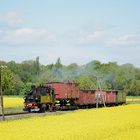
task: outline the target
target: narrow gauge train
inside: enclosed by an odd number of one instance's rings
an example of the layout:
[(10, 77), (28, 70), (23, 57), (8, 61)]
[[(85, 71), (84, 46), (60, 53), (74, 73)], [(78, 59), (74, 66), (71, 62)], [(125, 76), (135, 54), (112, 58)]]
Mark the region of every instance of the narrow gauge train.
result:
[(117, 90), (80, 90), (79, 86), (76, 83), (67, 81), (69, 82), (55, 82), (47, 83), (47, 86), (43, 87), (34, 87), (25, 97), (24, 106), (24, 110), (33, 111), (37, 111), (44, 112), (45, 110), (49, 110), (51, 111), (55, 109), (56, 110), (65, 110), (83, 108), (87, 108), (101, 106), (105, 105), (106, 106), (117, 105), (122, 104), (126, 102), (126, 96), (124, 92)]

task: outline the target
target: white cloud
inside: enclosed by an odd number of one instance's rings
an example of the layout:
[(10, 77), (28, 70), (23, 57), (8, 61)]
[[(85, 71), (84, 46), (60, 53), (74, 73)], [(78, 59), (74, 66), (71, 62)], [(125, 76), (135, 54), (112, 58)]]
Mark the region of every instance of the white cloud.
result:
[(56, 39), (53, 33), (50, 32), (44, 29), (43, 31), (43, 29), (39, 29), (25, 28), (20, 28), (18, 29), (5, 31), (1, 31), (0, 34), (0, 44), (5, 45), (49, 45), (53, 44), (56, 40)]
[(37, 46), (44, 45), (49, 45), (51, 46), (55, 44), (56, 42), (56, 34), (49, 31), (45, 28), (43, 29), (39, 29), (27, 27), (25, 27), (25, 21), (22, 16), (21, 13), (13, 12), (9, 12), (7, 13), (3, 13), (5, 14), (0, 13), (0, 45), (4, 46), (8, 45), (9, 46), (19, 45), (18, 46), (22, 45), (26, 46), (33, 45), (39, 45)]
[(103, 42), (105, 33), (105, 30), (101, 29), (97, 29), (92, 27), (85, 27), (87, 28), (82, 28), (78, 30), (71, 31), (66, 33), (66, 37), (69, 39), (70, 43), (72, 42), (73, 44), (78, 45), (86, 45), (84, 46), (88, 45), (92, 45), (94, 44)]
[(7, 13), (3, 13), (5, 14), (0, 13), (0, 22), (2, 25), (3, 26), (14, 27), (14, 28), (22, 25), (24, 22), (23, 17), (22, 19), (20, 13), (14, 12), (9, 12)]
[(111, 45), (122, 45), (131, 46), (135, 46), (140, 45), (140, 34), (126, 34), (128, 35), (120, 36), (121, 37), (111, 39), (109, 43)]
[(75, 39), (78, 44), (89, 44), (94, 43), (99, 39), (103, 37), (104, 33), (104, 31), (96, 31), (92, 32), (84, 33), (84, 32), (79, 36)]

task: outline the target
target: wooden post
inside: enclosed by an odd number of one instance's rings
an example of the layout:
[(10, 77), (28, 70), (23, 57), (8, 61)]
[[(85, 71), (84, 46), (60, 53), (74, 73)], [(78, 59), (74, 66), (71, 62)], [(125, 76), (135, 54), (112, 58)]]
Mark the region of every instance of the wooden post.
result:
[(1, 105), (2, 117), (3, 122), (5, 120), (4, 111), (3, 98), (2, 85), (2, 66), (0, 66), (0, 99), (1, 103), (0, 101)]

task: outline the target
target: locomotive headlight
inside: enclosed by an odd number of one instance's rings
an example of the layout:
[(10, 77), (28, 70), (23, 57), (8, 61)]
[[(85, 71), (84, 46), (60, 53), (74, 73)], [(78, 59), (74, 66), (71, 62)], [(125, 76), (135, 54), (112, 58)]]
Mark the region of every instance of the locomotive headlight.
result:
[(30, 104), (29, 102), (28, 106), (32, 106), (31, 102)]

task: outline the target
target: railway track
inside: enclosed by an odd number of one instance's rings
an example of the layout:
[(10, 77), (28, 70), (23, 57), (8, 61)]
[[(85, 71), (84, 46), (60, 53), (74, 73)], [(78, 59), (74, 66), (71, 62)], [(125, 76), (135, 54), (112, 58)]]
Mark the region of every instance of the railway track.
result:
[[(18, 113), (12, 113), (4, 114), (5, 118), (5, 120), (16, 119), (26, 118), (31, 116), (31, 114), (27, 112), (22, 112)], [(0, 113), (0, 121), (1, 121), (3, 117), (2, 116)]]
[[(20, 112), (18, 113), (8, 113), (3, 115), (5, 116), (9, 116), (20, 115), (25, 114), (29, 114), (29, 112)], [(0, 116), (1, 117), (2, 117), (1, 113)]]
[[(71, 112), (74, 112), (72, 110), (70, 111), (61, 111), (51, 112), (39, 113), (35, 113), (23, 112), (17, 113), (7, 114), (3, 115), (5, 116), (5, 120), (17, 119), (21, 119), (28, 118), (36, 116), (41, 116), (54, 115), (63, 114)], [(2, 119), (2, 115), (0, 115), (0, 122)]]

